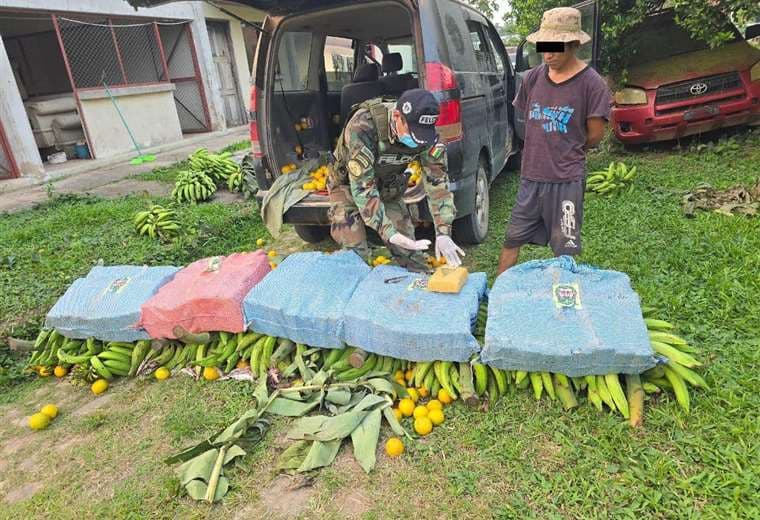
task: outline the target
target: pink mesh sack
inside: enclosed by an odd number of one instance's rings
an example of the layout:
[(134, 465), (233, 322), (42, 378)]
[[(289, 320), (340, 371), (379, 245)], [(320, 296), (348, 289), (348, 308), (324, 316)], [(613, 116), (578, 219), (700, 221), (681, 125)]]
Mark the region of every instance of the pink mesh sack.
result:
[(223, 331), (234, 333), (245, 331), (245, 326), (242, 309), (242, 300), (251, 289), (270, 272), (269, 259), (264, 251), (259, 250), (251, 253), (235, 253), (226, 257), (220, 256), (198, 260), (178, 272), (172, 281), (163, 286), (155, 295), (142, 305), (140, 326), (144, 328), (152, 338), (165, 338), (174, 339), (185, 331), (192, 333)]

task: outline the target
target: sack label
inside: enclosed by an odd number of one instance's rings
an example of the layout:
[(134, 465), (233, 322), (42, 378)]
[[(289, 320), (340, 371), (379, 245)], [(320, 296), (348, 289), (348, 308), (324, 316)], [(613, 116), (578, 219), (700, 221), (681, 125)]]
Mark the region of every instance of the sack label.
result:
[(558, 308), (572, 308), (578, 310), (582, 308), (579, 285), (576, 283), (571, 283), (569, 284), (554, 284), (552, 288), (552, 292), (555, 305)]

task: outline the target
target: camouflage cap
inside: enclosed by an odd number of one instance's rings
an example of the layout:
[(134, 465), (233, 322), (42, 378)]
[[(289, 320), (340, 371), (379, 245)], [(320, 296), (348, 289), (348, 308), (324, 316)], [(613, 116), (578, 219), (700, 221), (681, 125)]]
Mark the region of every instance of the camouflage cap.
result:
[(581, 13), (578, 9), (570, 7), (560, 7), (544, 11), (539, 30), (526, 37), (527, 41), (532, 43), (541, 42), (567, 42), (578, 41), (582, 44), (589, 42), (591, 38), (581, 27)]

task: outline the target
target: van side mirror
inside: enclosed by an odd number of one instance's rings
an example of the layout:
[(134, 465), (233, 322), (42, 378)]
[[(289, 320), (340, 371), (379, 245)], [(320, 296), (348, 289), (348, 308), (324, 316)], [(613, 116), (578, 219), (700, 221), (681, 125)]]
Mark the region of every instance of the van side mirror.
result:
[(748, 26), (745, 30), (745, 40), (749, 40), (754, 38), (760, 36), (760, 23), (756, 23)]

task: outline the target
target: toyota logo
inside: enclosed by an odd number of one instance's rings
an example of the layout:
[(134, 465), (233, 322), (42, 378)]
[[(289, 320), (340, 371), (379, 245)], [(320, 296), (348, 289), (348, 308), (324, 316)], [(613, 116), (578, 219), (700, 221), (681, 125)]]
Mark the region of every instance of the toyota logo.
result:
[(706, 83), (700, 82), (699, 83), (695, 83), (690, 86), (689, 90), (691, 94), (695, 96), (704, 94), (708, 89), (708, 85)]

